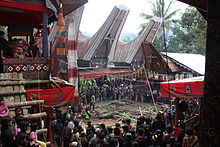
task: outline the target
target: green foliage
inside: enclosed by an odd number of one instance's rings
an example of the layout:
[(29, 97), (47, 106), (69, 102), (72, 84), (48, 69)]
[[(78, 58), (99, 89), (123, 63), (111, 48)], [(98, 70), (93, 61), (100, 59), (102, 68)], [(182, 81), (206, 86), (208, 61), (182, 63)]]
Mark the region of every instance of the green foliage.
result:
[(97, 87), (97, 84), (95, 79), (88, 79), (80, 78), (79, 81), (79, 87), (80, 93), (81, 93), (85, 92), (88, 86), (93, 86)]
[[(173, 20), (173, 16), (180, 10), (178, 9), (176, 10), (171, 12), (171, 7), (174, 2), (173, 0), (170, 0), (168, 4), (167, 2), (166, 4), (167, 0), (155, 0), (154, 2), (150, 2), (150, 3), (152, 7), (151, 12), (152, 10), (152, 15), (147, 14), (143, 13), (141, 15), (144, 19), (148, 20), (154, 17), (159, 17), (162, 21), (164, 23), (164, 27), (167, 33), (170, 29), (171, 31), (171, 27), (173, 23), (176, 20)], [(158, 32), (157, 37), (154, 43), (155, 47), (160, 51), (163, 51), (163, 39), (162, 37), (163, 33), (162, 26)], [(140, 30), (139, 34), (143, 31), (147, 24), (145, 23), (140, 25), (141, 31)]]
[[(206, 22), (199, 12), (194, 8), (190, 7), (185, 10), (180, 19), (176, 20), (172, 17), (180, 10), (177, 10), (170, 12), (170, 8), (171, 8), (173, 2), (172, 0), (168, 3), (167, 4), (165, 0), (156, 0), (153, 2), (149, 2), (152, 6), (152, 15), (150, 15), (142, 13), (141, 16), (142, 17), (147, 20), (155, 16), (161, 18), (164, 23), (167, 51), (170, 52), (184, 53), (205, 54), (206, 32), (206, 26), (207, 26)], [(162, 51), (164, 51), (164, 44), (163, 33), (162, 26), (153, 44), (157, 50)], [(145, 24), (147, 23), (139, 25), (141, 26), (143, 32), (144, 27), (148, 24)]]
[(206, 27), (207, 25), (205, 20), (198, 11), (194, 8), (189, 7), (189, 8), (186, 9), (181, 18), (177, 22), (172, 29), (172, 35), (170, 35), (168, 46), (168, 51), (171, 52), (189, 53), (200, 54), (205, 54), (206, 33)]

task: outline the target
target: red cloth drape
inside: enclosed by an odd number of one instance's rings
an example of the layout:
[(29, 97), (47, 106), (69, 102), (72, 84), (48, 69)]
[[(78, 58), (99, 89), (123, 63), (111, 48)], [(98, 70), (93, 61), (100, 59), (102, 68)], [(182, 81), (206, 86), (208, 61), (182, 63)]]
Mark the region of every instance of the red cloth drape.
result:
[(165, 82), (160, 84), (161, 96), (164, 97), (174, 96), (175, 97), (202, 97), (203, 95), (203, 93), (204, 81), (196, 81), (192, 82), (187, 82), (175, 83), (171, 83)]
[(42, 90), (26, 90), (27, 97), (27, 101), (36, 100), (44, 100), (44, 104), (41, 106), (46, 107), (61, 106), (67, 104), (76, 104), (78, 103), (78, 99), (74, 98), (74, 93), (75, 87), (71, 86), (64, 86), (66, 87), (50, 89)]

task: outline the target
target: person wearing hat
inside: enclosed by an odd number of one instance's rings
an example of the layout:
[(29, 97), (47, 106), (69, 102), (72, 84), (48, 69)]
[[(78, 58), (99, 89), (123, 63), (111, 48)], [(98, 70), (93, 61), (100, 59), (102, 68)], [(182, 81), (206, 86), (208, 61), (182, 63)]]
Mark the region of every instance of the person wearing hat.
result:
[(9, 111), (6, 103), (5, 102), (3, 97), (0, 97), (0, 117), (3, 117), (8, 116)]

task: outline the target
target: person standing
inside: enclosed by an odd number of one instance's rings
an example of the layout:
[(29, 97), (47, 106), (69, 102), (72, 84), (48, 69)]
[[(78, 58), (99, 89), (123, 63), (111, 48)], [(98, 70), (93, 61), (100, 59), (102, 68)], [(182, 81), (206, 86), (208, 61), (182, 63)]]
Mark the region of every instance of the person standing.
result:
[(187, 127), (185, 133), (185, 137), (183, 138), (182, 147), (199, 147), (199, 141), (197, 136), (195, 134), (194, 136), (193, 129), (191, 127)]
[(63, 135), (63, 127), (64, 129), (62, 122), (61, 124), (61, 120), (59, 119), (57, 119), (57, 121), (56, 125), (55, 125), (53, 130), (55, 131), (53, 132), (55, 141), (56, 142), (58, 147), (61, 147), (62, 142), (61, 138)]
[(5, 102), (3, 97), (0, 97), (0, 118), (3, 117), (8, 116), (9, 111), (6, 103)]
[(69, 126), (68, 128), (68, 122), (65, 122), (65, 126), (63, 130), (63, 146), (65, 147), (69, 147), (69, 145), (71, 138), (72, 134), (72, 130)]
[(95, 104), (95, 99), (96, 101), (95, 95), (93, 95), (91, 96), (90, 109), (92, 109), (94, 112)]
[(5, 117), (1, 122), (2, 127), (1, 128), (1, 135), (2, 143), (2, 147), (10, 147), (15, 146), (15, 142), (14, 135), (12, 127), (12, 119), (8, 117)]
[(6, 47), (8, 43), (6, 39), (4, 37), (5, 33), (2, 31), (0, 31), (0, 47), (1, 55), (1, 59), (5, 58), (3, 57), (3, 53), (5, 47)]
[(35, 41), (36, 40), (32, 40), (31, 42), (30, 40), (30, 45), (28, 49), (30, 53), (30, 56), (33, 58), (37, 58), (35, 57), (39, 56), (39, 49), (36, 44)]
[(4, 55), (3, 54), (4, 49), (7, 44), (7, 41), (4, 37), (5, 33), (2, 31), (0, 31), (0, 73), (3, 73), (3, 59), (5, 59)]

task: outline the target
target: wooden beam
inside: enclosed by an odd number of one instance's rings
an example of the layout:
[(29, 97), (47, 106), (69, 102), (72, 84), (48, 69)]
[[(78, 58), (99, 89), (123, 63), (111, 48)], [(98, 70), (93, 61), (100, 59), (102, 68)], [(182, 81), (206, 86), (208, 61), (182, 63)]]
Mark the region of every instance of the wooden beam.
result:
[(19, 95), (26, 94), (26, 90), (20, 90), (22, 91), (18, 91), (4, 92), (0, 92), (0, 96), (6, 96)]
[(22, 85), (33, 84), (37, 84), (50, 83), (50, 80), (21, 80), (17, 81), (2, 81), (0, 82), (0, 86), (7, 86)]
[(23, 117), (30, 119), (35, 119), (43, 117), (46, 117), (47, 115), (47, 113), (45, 112), (41, 112), (43, 113), (38, 113), (26, 115)]
[(10, 103), (9, 102), (8, 107), (21, 107), (26, 106), (39, 105), (44, 103), (44, 100), (33, 100), (35, 101), (31, 101), (19, 102)]
[(37, 134), (47, 133), (48, 129), (38, 129), (37, 131), (36, 129)]

